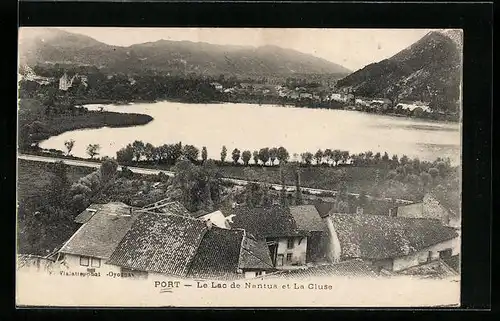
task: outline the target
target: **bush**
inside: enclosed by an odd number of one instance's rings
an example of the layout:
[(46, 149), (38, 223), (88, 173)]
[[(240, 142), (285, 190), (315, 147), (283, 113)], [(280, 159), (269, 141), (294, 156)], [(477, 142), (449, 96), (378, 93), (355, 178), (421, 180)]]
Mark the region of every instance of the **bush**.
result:
[(132, 178), (134, 174), (128, 167), (124, 166), (122, 166), (122, 170), (121, 171), (120, 176), (126, 178)]

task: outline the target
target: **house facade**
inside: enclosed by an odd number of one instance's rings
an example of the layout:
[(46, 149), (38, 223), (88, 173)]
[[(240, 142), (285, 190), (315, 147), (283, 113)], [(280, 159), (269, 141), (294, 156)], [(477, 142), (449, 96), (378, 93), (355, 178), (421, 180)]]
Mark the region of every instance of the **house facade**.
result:
[(359, 214), (341, 214), (330, 212), (322, 217), (328, 229), (329, 244), (328, 250), (333, 262), (337, 262), (357, 258), (367, 261), (380, 270), (398, 271), (441, 258), (451, 257), (460, 253), (460, 236), (454, 228), (444, 226), (435, 220), (410, 218), (392, 217), (380, 215)]

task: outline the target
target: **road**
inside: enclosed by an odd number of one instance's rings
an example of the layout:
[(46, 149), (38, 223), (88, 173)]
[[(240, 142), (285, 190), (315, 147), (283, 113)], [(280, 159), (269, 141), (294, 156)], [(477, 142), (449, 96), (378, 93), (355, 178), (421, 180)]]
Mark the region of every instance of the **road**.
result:
[[(100, 168), (100, 163), (88, 161), (67, 159), (63, 158), (33, 155), (23, 154), (18, 154), (18, 159), (50, 163), (61, 161), (68, 165), (96, 168)], [(174, 172), (165, 170), (151, 169), (139, 167), (126, 167), (135, 173), (146, 175), (156, 175), (162, 172), (168, 176), (175, 176)], [(305, 187), (301, 187), (302, 190), (314, 195), (318, 195), (324, 193), (328, 193), (332, 195), (336, 195), (337, 191)], [(236, 185), (243, 186), (249, 183), (262, 183), (257, 181), (252, 181), (230, 178), (223, 178), (224, 181), (229, 182)], [(280, 184), (269, 184), (271, 188), (278, 191), (282, 188)], [(376, 198), (372, 196), (366, 196), (370, 199), (390, 201), (390, 198)], [(409, 204), (413, 203), (412, 201), (400, 199), (396, 199), (397, 202)], [(295, 186), (285, 186), (285, 189), (289, 192), (295, 191)], [(358, 196), (360, 194), (353, 193), (348, 193), (349, 195)], [(120, 166), (119, 170), (121, 170)]]

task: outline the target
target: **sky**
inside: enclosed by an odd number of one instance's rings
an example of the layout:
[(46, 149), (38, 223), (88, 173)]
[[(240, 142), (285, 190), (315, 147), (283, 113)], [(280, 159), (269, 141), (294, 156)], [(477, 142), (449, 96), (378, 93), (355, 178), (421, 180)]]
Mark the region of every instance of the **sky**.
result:
[(238, 28), (144, 28), (72, 27), (70, 28), (58, 28), (71, 32), (83, 34), (105, 43), (113, 45), (126, 46), (138, 43), (151, 42), (163, 39), (168, 40), (180, 41), (184, 40), (196, 42), (200, 41), (214, 44), (258, 46), (267, 45), (274, 45), (295, 50), (322, 58), (341, 65), (353, 71), (357, 70), (371, 63), (377, 62), (390, 57), (418, 40), (431, 30), (427, 29), (312, 29)]

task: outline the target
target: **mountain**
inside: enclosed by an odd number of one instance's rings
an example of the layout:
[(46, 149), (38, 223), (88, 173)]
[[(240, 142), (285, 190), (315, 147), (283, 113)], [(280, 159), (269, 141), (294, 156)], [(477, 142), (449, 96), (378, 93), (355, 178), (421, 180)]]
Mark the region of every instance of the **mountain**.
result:
[(458, 101), (460, 92), (462, 57), (462, 32), (457, 30), (447, 30), (443, 31), (432, 31), (410, 46), (389, 58), (373, 64), (368, 65), (342, 79), (337, 82), (338, 88), (352, 89), (358, 96), (391, 98), (394, 93), (399, 93), (399, 99), (418, 100), (430, 102), (438, 100), (441, 105), (449, 104), (453, 105)]
[(107, 45), (89, 37), (52, 28), (38, 29), (24, 30), (25, 35), (20, 41), (20, 63), (30, 65), (41, 63), (66, 63), (82, 65), (90, 65), (108, 69), (119, 72), (153, 70), (161, 72), (182, 73), (194, 73), (206, 75), (217, 75), (224, 74), (244, 76), (255, 76), (272, 75), (289, 76), (295, 74), (337, 74), (346, 75), (351, 71), (339, 65), (320, 58), (293, 50), (272, 46), (265, 46), (261, 47), (217, 45), (200, 42), (158, 40), (160, 41), (132, 45), (128, 47), (122, 47)]

